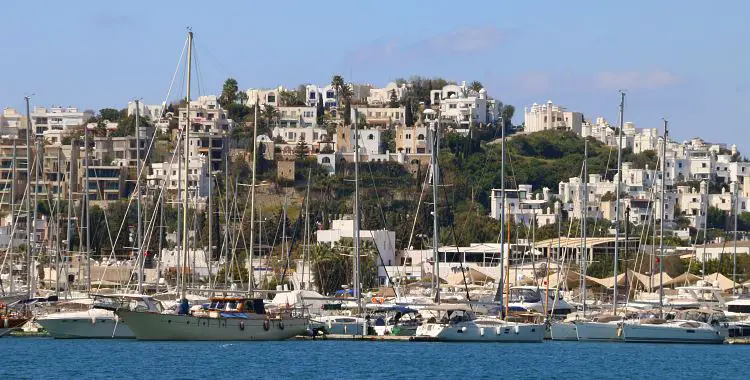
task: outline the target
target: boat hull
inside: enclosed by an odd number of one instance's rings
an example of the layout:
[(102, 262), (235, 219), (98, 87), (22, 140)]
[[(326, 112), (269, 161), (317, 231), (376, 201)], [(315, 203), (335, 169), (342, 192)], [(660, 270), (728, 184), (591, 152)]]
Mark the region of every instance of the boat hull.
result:
[(483, 326), (480, 324), (470, 324), (466, 325), (460, 324), (454, 325), (428, 324), (421, 325), (417, 330), (417, 336), (426, 336), (436, 338), (440, 341), (451, 342), (517, 342), (540, 343), (544, 340), (545, 327), (541, 324), (518, 324), (512, 323), (501, 326)]
[(575, 322), (578, 341), (604, 341), (617, 342), (622, 341), (621, 332), (619, 328), (619, 323), (613, 322)]
[(623, 330), (623, 341), (628, 342), (651, 343), (684, 343), (707, 344), (720, 344), (724, 342), (725, 338), (718, 330), (706, 327), (687, 327), (677, 326), (670, 324), (660, 325), (656, 325), (633, 323), (625, 323), (622, 328)]
[(557, 341), (578, 341), (578, 336), (577, 329), (575, 324), (571, 322), (555, 322), (550, 325), (550, 339)]
[(203, 341), (283, 340), (307, 333), (308, 323), (308, 318), (295, 318), (269, 319), (266, 330), (264, 326), (265, 319), (261, 318), (253, 319), (196, 317), (188, 315), (180, 315), (127, 311), (117, 311), (116, 314), (126, 321), (138, 340), (178, 340)]
[(67, 313), (55, 314), (37, 319), (37, 323), (46, 329), (49, 335), (57, 339), (135, 339), (135, 335), (125, 322), (116, 317), (112, 311), (101, 310), (96, 313), (90, 314), (89, 312)]

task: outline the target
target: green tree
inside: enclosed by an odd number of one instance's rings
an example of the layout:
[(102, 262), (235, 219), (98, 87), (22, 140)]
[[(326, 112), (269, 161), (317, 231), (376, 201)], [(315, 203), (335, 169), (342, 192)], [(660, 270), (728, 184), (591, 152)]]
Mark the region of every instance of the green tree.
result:
[(279, 116), (279, 111), (274, 107), (268, 104), (266, 104), (261, 110), (260, 115), (264, 119), (266, 128), (270, 130), (272, 126)]
[(395, 90), (391, 90), (390, 93), (389, 98), (389, 107), (392, 108), (397, 108), (399, 105), (397, 95)]
[(308, 148), (306, 143), (305, 142), (305, 134), (300, 134), (300, 137), (295, 147), (294, 154), (295, 152), (295, 157), (300, 160), (304, 159), (307, 156), (308, 152)]
[(219, 104), (224, 108), (227, 108), (228, 105), (236, 103), (239, 99), (239, 89), (238, 82), (233, 78), (227, 78), (224, 83), (221, 94), (218, 100)]
[(474, 91), (478, 92), (484, 87), (481, 82), (477, 81), (473, 81), (470, 85), (470, 89)]
[(333, 87), (336, 92), (336, 98), (337, 102), (336, 103), (339, 108), (341, 104), (341, 92), (345, 85), (346, 85), (344, 80), (342, 76), (338, 75), (334, 75), (332, 78), (331, 82), (331, 86)]
[(104, 108), (99, 110), (99, 120), (101, 121), (105, 120), (113, 122), (117, 122), (121, 119), (127, 116), (127, 112), (124, 114), (119, 110), (111, 108)]

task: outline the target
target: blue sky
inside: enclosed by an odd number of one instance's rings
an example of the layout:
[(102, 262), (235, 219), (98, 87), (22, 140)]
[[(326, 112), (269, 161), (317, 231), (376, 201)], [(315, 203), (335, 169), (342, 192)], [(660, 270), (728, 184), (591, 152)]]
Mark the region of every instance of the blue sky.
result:
[[(750, 99), (748, 42), (750, 1), (723, 1), (716, 4), (694, 1), (496, 1), (478, 2), (432, 1), (428, 2), (394, 1), (361, 2), (343, 1), (200, 2), (186, 1), (29, 1), (5, 3), (0, 10), (0, 35), (4, 36), (0, 73), (0, 107), (22, 107), (23, 96), (34, 92), (33, 105), (74, 105), (81, 108), (124, 107), (128, 100), (138, 97), (149, 103), (160, 103), (165, 97), (185, 39), (185, 27), (189, 25), (194, 29), (199, 82), (193, 90), (197, 94), (218, 93), (225, 77), (235, 77), (242, 88), (329, 82), (335, 72), (352, 81), (383, 85), (394, 78), (413, 75), (440, 76), (453, 80), (480, 80), (496, 98), (517, 107), (516, 124), (522, 121), (522, 107), (550, 100), (583, 113), (589, 120), (599, 115), (616, 121), (619, 89), (627, 89), (626, 119), (641, 128), (660, 126), (662, 116), (669, 119), (673, 134), (680, 140), (699, 135), (710, 141), (736, 143), (742, 148), (750, 136), (743, 114)], [(172, 98), (184, 93), (181, 88), (173, 90)]]

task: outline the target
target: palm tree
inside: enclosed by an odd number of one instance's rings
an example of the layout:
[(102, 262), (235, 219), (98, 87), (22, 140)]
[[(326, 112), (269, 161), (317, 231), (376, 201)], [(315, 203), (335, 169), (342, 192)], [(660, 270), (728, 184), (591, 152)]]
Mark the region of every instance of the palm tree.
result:
[(346, 85), (344, 80), (342, 76), (338, 75), (334, 75), (332, 78), (331, 82), (331, 86), (336, 90), (336, 97), (337, 101), (336, 103), (337, 107), (340, 107), (341, 92), (342, 90)]
[(279, 117), (279, 113), (277, 109), (274, 107), (270, 105), (267, 104), (260, 110), (261, 116), (264, 120), (265, 119), (267, 125), (269, 129), (273, 120), (277, 119)]

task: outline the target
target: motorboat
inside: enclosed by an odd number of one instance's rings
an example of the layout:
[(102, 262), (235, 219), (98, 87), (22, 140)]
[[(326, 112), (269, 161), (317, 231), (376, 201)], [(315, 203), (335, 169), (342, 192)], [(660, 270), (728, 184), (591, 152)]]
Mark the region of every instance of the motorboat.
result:
[(425, 312), (429, 312), (427, 320), (416, 329), (416, 336), (433, 338), (440, 341), (457, 342), (542, 342), (544, 338), (545, 328), (543, 324), (510, 322), (494, 317), (477, 317), (468, 306), (454, 305), (437, 305), (420, 311), (425, 318)]
[(132, 301), (127, 305), (122, 304), (115, 308), (115, 314), (126, 321), (138, 340), (183, 340), (224, 341), (247, 340), (283, 340), (307, 333), (309, 319), (295, 309), (267, 313), (262, 299), (249, 299), (238, 297), (211, 297), (208, 304), (190, 306), (185, 299), (177, 312), (163, 312), (160, 305), (151, 297), (143, 296), (135, 305)]
[(324, 333), (338, 335), (366, 335), (365, 326), (368, 322), (366, 318), (348, 315), (327, 315), (315, 317), (310, 320), (311, 326), (321, 326)]
[(529, 312), (534, 312), (545, 315), (550, 315), (557, 318), (562, 318), (574, 311), (573, 306), (566, 302), (561, 295), (556, 298), (554, 290), (547, 291), (536, 286), (515, 286), (510, 288), (510, 292), (508, 302), (508, 308), (516, 310), (523, 310)]
[(31, 315), (25, 307), (20, 309), (9, 306), (3, 303), (0, 303), (0, 337), (3, 337), (13, 331), (21, 328), (31, 319)]
[[(98, 339), (103, 338), (134, 339), (135, 335), (124, 321), (119, 318), (107, 304), (108, 296), (104, 298), (96, 296), (90, 298), (68, 302), (59, 305), (59, 311), (36, 318), (37, 323), (44, 327), (51, 336), (57, 339)], [(138, 299), (144, 297), (141, 295), (120, 294), (115, 296), (125, 299), (130, 298)]]
[(401, 336), (415, 336), (417, 329), (421, 323), (421, 317), (417, 310), (405, 306), (395, 305), (383, 305), (376, 310), (382, 315), (373, 316), (374, 320), (373, 325), (376, 334), (380, 336), (390, 335)]
[(723, 343), (726, 337), (728, 325), (722, 313), (699, 310), (687, 310), (678, 313), (674, 319), (664, 319), (651, 316), (644, 318), (626, 320), (621, 325), (623, 342), (684, 343), (717, 344)]

